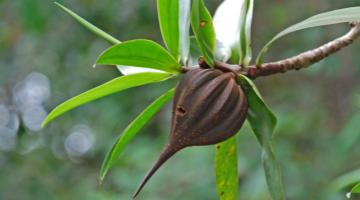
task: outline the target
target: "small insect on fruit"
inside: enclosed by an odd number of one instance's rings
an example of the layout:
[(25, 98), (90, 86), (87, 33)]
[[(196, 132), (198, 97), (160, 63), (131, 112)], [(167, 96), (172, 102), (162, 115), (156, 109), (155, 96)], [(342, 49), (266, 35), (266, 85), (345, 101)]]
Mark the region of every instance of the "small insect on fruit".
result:
[(244, 92), (235, 80), (236, 75), (232, 72), (225, 72), (218, 69), (207, 69), (199, 68), (187, 71), (177, 86), (173, 102), (172, 121), (168, 144), (165, 147), (159, 158), (153, 167), (144, 178), (134, 195), (135, 198), (149, 179), (162, 164), (178, 151), (189, 146), (197, 146), (217, 144), (229, 138), (238, 132), (247, 116), (248, 106), (247, 99)]

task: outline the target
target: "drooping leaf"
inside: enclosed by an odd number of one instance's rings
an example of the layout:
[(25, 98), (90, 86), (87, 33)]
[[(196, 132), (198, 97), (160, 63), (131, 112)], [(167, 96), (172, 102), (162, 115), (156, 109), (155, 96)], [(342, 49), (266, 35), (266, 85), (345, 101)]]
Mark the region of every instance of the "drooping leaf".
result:
[(67, 13), (81, 24), (86, 28), (95, 34), (113, 44), (117, 44), (121, 42), (109, 34), (100, 29), (87, 21), (69, 9), (57, 2), (54, 2), (55, 4), (61, 8)]
[[(230, 55), (218, 55), (219, 52), (224, 54), (224, 51), (216, 51), (218, 57), (231, 57), (232, 62), (242, 64), (246, 66), (250, 62), (251, 58), (251, 49), (250, 45), (251, 41), (251, 27), (253, 11), (253, 0), (224, 0), (218, 8), (215, 13), (214, 18), (214, 26), (216, 35), (216, 39), (220, 45), (221, 44), (226, 47), (230, 47), (232, 51), (228, 53)], [(216, 50), (222, 46), (216, 45)]]
[(277, 121), (275, 116), (264, 102), (261, 97), (261, 96), (254, 83), (249, 79), (243, 75), (239, 75), (239, 80), (247, 96), (249, 104), (249, 109), (248, 118), (249, 122), (260, 122), (256, 126), (252, 127), (257, 135), (258, 139), (261, 144), (265, 144), (267, 141), (271, 140)]
[(208, 65), (213, 66), (214, 64), (215, 42), (215, 36), (212, 19), (211, 16), (204, 3), (203, 0), (193, 0), (192, 3), (191, 19), (191, 23), (192, 29), (198, 42), (200, 49), (201, 52), (204, 57), (205, 60)]
[(349, 8), (345, 8), (337, 10), (335, 10), (323, 13), (313, 16), (307, 19), (289, 27), (279, 33), (273, 38), (262, 48), (257, 57), (256, 62), (257, 66), (260, 66), (262, 62), (263, 56), (267, 51), (272, 43), (279, 39), (280, 38), (290, 33), (301, 30), (309, 28), (322, 26), (335, 24), (349, 22), (360, 21), (360, 7), (351, 7)]
[[(277, 160), (275, 153), (274, 153), (271, 141), (270, 141), (263, 145), (262, 150), (262, 162), (264, 169), (268, 188), (273, 200), (285, 200), (284, 185), (283, 186), (282, 174), (280, 165)], [(255, 126), (257, 125), (252, 125)]]
[(191, 4), (191, 0), (179, 0), (180, 6), (180, 10), (179, 15), (180, 15), (179, 19), (180, 39), (180, 51), (181, 59), (183, 64), (186, 65), (188, 61), (189, 52), (190, 44), (190, 38), (189, 34), (190, 28), (190, 22)]
[(237, 138), (233, 137), (217, 145), (216, 146), (215, 164), (216, 174), (216, 184), (218, 196), (218, 199), (223, 200), (234, 200), (238, 199), (238, 178), (237, 155), (237, 148), (236, 139)]
[(281, 169), (274, 152), (272, 146), (272, 138), (273, 134), (276, 124), (276, 118), (261, 98), (260, 94), (251, 80), (246, 77), (242, 75), (238, 75), (238, 79), (247, 96), (249, 107), (247, 120), (248, 120), (250, 124), (252, 129), (256, 136), (259, 142), (262, 147), (262, 160), (264, 168), (269, 191), (271, 195), (274, 200), (285, 200), (284, 186), (283, 186)]
[(176, 59), (177, 60), (179, 60), (180, 48), (179, 19), (180, 15), (179, 14), (179, 0), (157, 0), (158, 15), (160, 26), (161, 33), (165, 44), (170, 52)]
[(97, 59), (96, 64), (111, 65), (126, 65), (130, 66), (139, 67), (151, 68), (164, 71), (175, 74), (179, 73), (180, 67), (177, 61), (168, 52), (155, 42), (149, 40), (140, 39), (136, 40), (132, 40), (121, 43), (113, 46), (105, 50)]
[(101, 167), (100, 174), (100, 181), (102, 182), (105, 177), (107, 173), (114, 164), (121, 154), (127, 145), (136, 135), (147, 122), (151, 120), (158, 111), (173, 97), (175, 89), (171, 89), (158, 98), (137, 116), (126, 128), (120, 135), (116, 141), (106, 155)]
[(42, 125), (43, 127), (51, 121), (63, 114), (77, 107), (105, 96), (130, 88), (165, 80), (169, 78), (174, 75), (167, 73), (140, 73), (119, 77), (114, 79), (99, 86), (89, 90), (62, 103), (52, 110), (43, 122)]

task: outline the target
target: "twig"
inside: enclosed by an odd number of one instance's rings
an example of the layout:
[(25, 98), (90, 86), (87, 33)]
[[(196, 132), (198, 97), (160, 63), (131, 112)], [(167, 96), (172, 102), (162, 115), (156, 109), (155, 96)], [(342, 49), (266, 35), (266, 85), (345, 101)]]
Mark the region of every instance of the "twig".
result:
[[(298, 70), (302, 68), (305, 68), (315, 63), (320, 61), (328, 56), (337, 52), (343, 48), (353, 43), (360, 35), (360, 22), (350, 23), (351, 28), (348, 33), (340, 37), (317, 48), (310, 50), (289, 58), (275, 62), (264, 63), (260, 67), (256, 67), (256, 65), (252, 65), (247, 67), (243, 67), (238, 65), (229, 64), (216, 61), (214, 67), (225, 71), (243, 74), (244, 75), (252, 79), (262, 76), (266, 76), (275, 74), (280, 73), (284, 73), (290, 70)], [(196, 67), (207, 68), (211, 68), (205, 62), (203, 58), (199, 57), (199, 65)], [(191, 68), (182, 67), (182, 71), (184, 74), (186, 72)]]
[(332, 54), (337, 52), (343, 48), (353, 43), (355, 39), (360, 36), (360, 22), (356, 22), (350, 24), (352, 28), (348, 33), (326, 44), (312, 50), (310, 50), (290, 58), (289, 58), (275, 62), (265, 63), (261, 65), (258, 69), (255, 65), (253, 65), (247, 68), (241, 68), (238, 72), (245, 75), (252, 79), (254, 79), (260, 76), (266, 76), (278, 73), (283, 73), (290, 70), (298, 70), (302, 68), (305, 68), (327, 57)]

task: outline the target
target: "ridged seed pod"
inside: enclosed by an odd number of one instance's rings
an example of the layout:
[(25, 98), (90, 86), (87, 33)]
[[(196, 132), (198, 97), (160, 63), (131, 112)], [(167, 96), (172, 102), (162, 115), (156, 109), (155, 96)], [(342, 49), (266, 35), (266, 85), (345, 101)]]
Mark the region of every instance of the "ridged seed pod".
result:
[(190, 146), (196, 146), (209, 145), (219, 143), (229, 138), (238, 132), (247, 116), (248, 106), (246, 97), (242, 89), (237, 83), (235, 79), (235, 74), (231, 72), (223, 72), (217, 69), (202, 69), (200, 68), (187, 71), (177, 86), (174, 98), (171, 129), (168, 143), (161, 154), (158, 160), (153, 167), (147, 174), (134, 195), (135, 198), (142, 188), (149, 179), (160, 166), (175, 153), (183, 148)]

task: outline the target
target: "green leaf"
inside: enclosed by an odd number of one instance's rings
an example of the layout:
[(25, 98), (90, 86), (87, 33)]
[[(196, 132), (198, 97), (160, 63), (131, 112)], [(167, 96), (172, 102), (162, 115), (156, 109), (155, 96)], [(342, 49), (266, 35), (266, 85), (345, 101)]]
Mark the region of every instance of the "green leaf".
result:
[(203, 0), (193, 0), (192, 2), (191, 21), (191, 25), (196, 38), (199, 44), (200, 50), (205, 60), (208, 65), (213, 66), (214, 64), (215, 39), (215, 35), (211, 16), (204, 3)]
[(256, 62), (257, 66), (260, 66), (262, 62), (263, 56), (267, 51), (272, 43), (276, 41), (278, 39), (288, 34), (296, 31), (305, 29), (309, 28), (322, 26), (335, 24), (349, 22), (360, 21), (360, 7), (350, 7), (323, 13), (313, 16), (307, 19), (289, 27), (279, 33), (266, 44), (261, 50), (258, 56), (257, 57)]
[[(60, 3), (56, 2), (54, 3), (61, 8), (76, 20), (82, 25), (89, 30), (94, 33), (98, 36), (104, 39), (113, 44), (118, 44), (122, 42), (118, 40), (102, 30), (95, 26), (78, 15), (62, 5)], [(153, 72), (156, 71), (148, 68), (144, 68), (127, 66), (118, 66), (119, 71), (124, 75), (132, 74), (133, 73), (149, 72)]]
[(252, 122), (256, 123), (256, 126), (251, 127), (253, 128), (259, 141), (263, 146), (267, 142), (272, 139), (272, 136), (277, 122), (275, 116), (264, 102), (261, 96), (254, 83), (249, 79), (243, 75), (239, 75), (239, 80), (247, 96), (249, 104), (249, 110), (247, 119), (248, 119), (251, 125), (251, 121)]
[(251, 60), (252, 55), (251, 42), (251, 30), (253, 14), (254, 0), (244, 0), (244, 6), (241, 13), (243, 13), (241, 17), (240, 30), (240, 41), (239, 45), (240, 49), (239, 56), (240, 54), (239, 64), (243, 65), (244, 66), (248, 66)]
[[(262, 154), (262, 161), (265, 173), (268, 188), (273, 200), (285, 200), (284, 185), (283, 186), (282, 174), (280, 165), (277, 160), (272, 146), (271, 141), (270, 141), (263, 145)], [(255, 125), (251, 125), (256, 127), (256, 122)]]
[(191, 36), (190, 39), (190, 49), (189, 53), (188, 66), (194, 66), (198, 64), (198, 60), (201, 55), (200, 48), (196, 39), (194, 36)]
[(158, 14), (160, 26), (161, 31), (164, 42), (171, 53), (177, 60), (181, 57), (182, 63), (185, 65), (187, 62), (189, 51), (189, 47), (190, 43), (189, 38), (190, 20), (191, 0), (158, 0)]
[(164, 49), (156, 43), (149, 40), (140, 39), (136, 40), (132, 40), (121, 43), (113, 46), (105, 50), (97, 59), (96, 64), (113, 65), (127, 65), (136, 67), (140, 67), (151, 68), (164, 71), (175, 74), (179, 73), (180, 67), (176, 60)]
[(143, 85), (151, 83), (158, 82), (171, 78), (172, 74), (166, 73), (136, 73), (138, 74), (133, 74), (116, 78), (99, 86), (87, 91), (64, 102), (52, 110), (43, 122), (42, 125), (43, 127), (51, 121), (63, 114), (77, 107), (100, 98), (126, 89)]
[[(62, 5), (60, 3), (56, 2), (54, 3), (61, 8), (76, 20), (82, 25), (89, 30), (94, 33), (98, 36), (104, 39), (113, 44), (118, 44), (122, 42), (118, 40), (102, 30), (95, 26), (78, 15)], [(152, 70), (148, 68), (135, 67), (129, 66), (118, 66), (119, 71), (124, 75), (132, 74), (134, 73), (149, 72), (153, 72), (156, 70)]]
[(350, 192), (346, 194), (346, 196), (349, 200), (350, 199), (352, 194), (356, 193), (360, 193), (360, 183), (357, 184), (352, 188)]
[(259, 142), (262, 147), (262, 160), (264, 168), (269, 191), (271, 195), (274, 200), (285, 200), (284, 186), (283, 186), (281, 169), (274, 152), (272, 146), (272, 140), (273, 134), (276, 124), (276, 118), (264, 102), (261, 97), (256, 87), (252, 81), (243, 75), (239, 75), (238, 80), (245, 92), (248, 100), (249, 107), (247, 119), (249, 122)]
[(191, 4), (191, 0), (179, 0), (180, 5), (179, 10), (179, 15), (180, 15), (179, 19), (180, 39), (180, 51), (182, 63), (185, 65), (187, 64), (189, 54), (190, 42), (190, 38), (189, 34), (190, 28), (190, 20)]
[(171, 53), (176, 59), (177, 60), (179, 60), (179, 54), (180, 49), (179, 38), (179, 9), (180, 3), (179, 5), (179, 0), (158, 0), (157, 3), (158, 12), (158, 16), (159, 20), (161, 33), (165, 44)]
[(216, 152), (215, 156), (216, 156), (215, 162), (216, 174), (216, 184), (218, 196), (218, 199), (223, 200), (234, 200), (238, 199), (238, 184), (237, 149), (236, 139), (237, 138), (233, 137), (221, 143), (216, 145)]
[(61, 8), (67, 13), (81, 24), (86, 28), (95, 34), (113, 44), (117, 44), (121, 42), (115, 38), (102, 30), (93, 25), (75, 13), (69, 9), (57, 2), (54, 2), (55, 4)]
[(357, 184), (352, 188), (351, 193), (360, 193), (360, 183)]
[(171, 89), (165, 93), (157, 99), (151, 104), (131, 122), (121, 134), (106, 155), (101, 167), (100, 174), (100, 182), (103, 181), (107, 173), (113, 165), (125, 148), (128, 143), (132, 140), (145, 124), (152, 119), (157, 112), (173, 97), (175, 89)]

